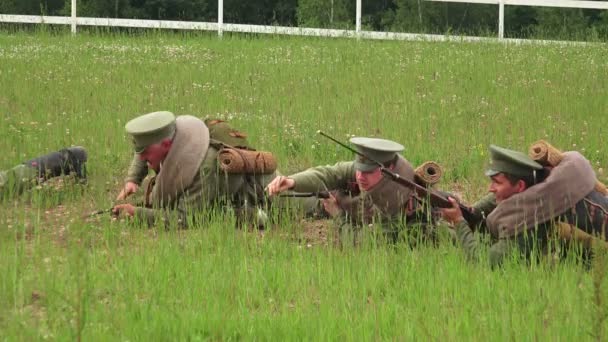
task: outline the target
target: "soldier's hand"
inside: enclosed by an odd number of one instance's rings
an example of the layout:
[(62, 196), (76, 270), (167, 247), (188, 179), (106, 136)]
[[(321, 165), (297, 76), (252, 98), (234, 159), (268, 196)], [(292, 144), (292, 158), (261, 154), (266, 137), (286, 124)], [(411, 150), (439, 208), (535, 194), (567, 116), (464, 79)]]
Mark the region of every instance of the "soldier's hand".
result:
[(464, 220), (463, 216), (457, 201), (452, 197), (448, 197), (448, 199), (451, 203), (453, 207), (447, 208), (443, 208), (441, 209), (441, 213), (444, 219), (453, 225), (463, 220)]
[(295, 185), (295, 181), (289, 177), (283, 176), (277, 176), (267, 185), (266, 190), (269, 196), (272, 196), (293, 188)]
[(131, 217), (135, 215), (135, 208), (136, 207), (131, 204), (127, 203), (123, 204), (119, 204), (113, 207), (112, 212), (113, 216), (118, 216), (122, 213), (127, 216)]
[(330, 198), (321, 200), (322, 203), (325, 211), (333, 218), (334, 217), (341, 215), (342, 211), (342, 210), (335, 196), (331, 193), (329, 193)]
[(138, 191), (138, 186), (136, 183), (132, 182), (127, 182), (117, 197), (116, 200), (123, 200), (127, 198), (129, 196), (134, 193)]

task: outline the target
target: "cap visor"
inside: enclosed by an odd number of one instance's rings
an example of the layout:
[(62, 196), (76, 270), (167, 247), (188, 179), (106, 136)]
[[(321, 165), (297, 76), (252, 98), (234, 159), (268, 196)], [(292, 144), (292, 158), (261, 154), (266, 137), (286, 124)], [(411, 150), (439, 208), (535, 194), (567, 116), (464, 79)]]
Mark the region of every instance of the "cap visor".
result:
[(489, 177), (490, 177), (494, 176), (500, 173), (500, 171), (492, 170), (493, 169), (488, 169), (487, 171), (486, 169), (485, 175)]
[(374, 164), (360, 163), (362, 162), (356, 161), (354, 162), (354, 166), (357, 171), (364, 172), (370, 172), (375, 170), (378, 166)]

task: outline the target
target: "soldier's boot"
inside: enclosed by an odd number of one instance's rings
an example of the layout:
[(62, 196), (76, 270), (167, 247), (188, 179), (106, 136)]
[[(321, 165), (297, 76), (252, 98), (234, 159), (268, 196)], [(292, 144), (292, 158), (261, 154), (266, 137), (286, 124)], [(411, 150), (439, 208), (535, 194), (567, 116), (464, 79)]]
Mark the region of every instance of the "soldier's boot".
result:
[(58, 151), (34, 158), (23, 163), (25, 165), (38, 171), (38, 178), (42, 181), (63, 175), (69, 175), (74, 173), (77, 178), (82, 181), (86, 181), (86, 164), (88, 155), (85, 149), (79, 146), (65, 148)]

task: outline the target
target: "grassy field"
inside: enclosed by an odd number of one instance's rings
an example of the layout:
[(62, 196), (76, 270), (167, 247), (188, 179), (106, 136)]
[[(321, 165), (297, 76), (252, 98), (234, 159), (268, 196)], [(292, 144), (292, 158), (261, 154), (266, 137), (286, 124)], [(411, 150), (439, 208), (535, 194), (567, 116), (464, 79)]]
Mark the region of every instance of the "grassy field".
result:
[(439, 162), (446, 171), (439, 188), (460, 193), (471, 203), (486, 192), (487, 146), (492, 143), (524, 151), (534, 140), (545, 139), (563, 150), (579, 149), (594, 163), (600, 179), (606, 181), (608, 84), (608, 46), (602, 43), (584, 46), (476, 44), (365, 41), (276, 37), (227, 36), (220, 40), (213, 36), (174, 34), (100, 35), (83, 33), (77, 36), (41, 34), (0, 33), (0, 169), (6, 169), (31, 157), (70, 145), (84, 145), (90, 153), (88, 186), (50, 183), (0, 205), (0, 340), (73, 339), (96, 340), (194, 340), (211, 339), (336, 340), (422, 339), (441, 340), (606, 340), (608, 331), (606, 263), (589, 271), (571, 262), (527, 266), (514, 262), (495, 272), (483, 264), (469, 264), (457, 246), (418, 247), (371, 245), (341, 249), (304, 234), (298, 219), (261, 234), (234, 230), (231, 217), (218, 214), (207, 226), (183, 231), (143, 228), (105, 217), (83, 221), (82, 214), (111, 205), (122, 183), (133, 151), (123, 125), (138, 114), (159, 110), (227, 119), (246, 132), (258, 148), (275, 152), (284, 174), (353, 157), (316, 134), (319, 128), (343, 140), (353, 135), (376, 136), (397, 140), (407, 147), (404, 154), (415, 166), (429, 159)]

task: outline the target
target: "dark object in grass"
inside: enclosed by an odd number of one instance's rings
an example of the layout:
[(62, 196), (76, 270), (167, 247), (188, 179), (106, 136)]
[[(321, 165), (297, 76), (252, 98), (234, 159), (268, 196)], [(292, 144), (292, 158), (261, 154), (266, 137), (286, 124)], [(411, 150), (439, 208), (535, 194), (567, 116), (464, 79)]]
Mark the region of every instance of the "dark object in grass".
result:
[(86, 164), (88, 157), (86, 150), (82, 147), (76, 146), (74, 147), (64, 148), (64, 149), (31, 159), (25, 162), (24, 165), (38, 170), (38, 178), (42, 180), (46, 180), (50, 178), (57, 177), (64, 175), (69, 175), (73, 173), (81, 180), (86, 180)]

